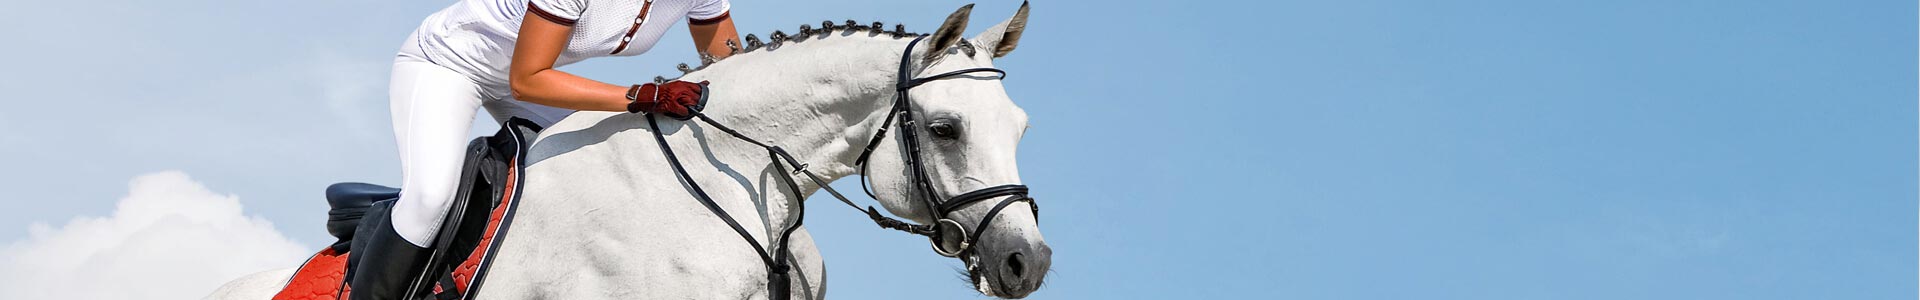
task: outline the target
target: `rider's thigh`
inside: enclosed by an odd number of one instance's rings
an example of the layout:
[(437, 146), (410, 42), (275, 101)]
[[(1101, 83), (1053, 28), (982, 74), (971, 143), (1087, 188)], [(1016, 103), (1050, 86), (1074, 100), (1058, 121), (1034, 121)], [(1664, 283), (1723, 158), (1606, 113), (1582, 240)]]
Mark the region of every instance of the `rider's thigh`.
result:
[(392, 222), (397, 233), (416, 246), (427, 246), (432, 241), (457, 189), (466, 143), (473, 118), (486, 98), (483, 89), (465, 76), (444, 67), (421, 61), (397, 60), (393, 68), (390, 89), (391, 113), (403, 171), (402, 195), (392, 210)]

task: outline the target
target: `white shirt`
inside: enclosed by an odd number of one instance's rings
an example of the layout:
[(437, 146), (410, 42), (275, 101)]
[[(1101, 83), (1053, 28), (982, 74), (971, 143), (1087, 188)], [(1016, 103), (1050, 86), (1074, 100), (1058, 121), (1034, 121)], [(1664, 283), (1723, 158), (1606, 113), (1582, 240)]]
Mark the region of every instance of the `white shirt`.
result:
[(508, 95), (507, 74), (521, 22), (525, 18), (535, 17), (574, 27), (568, 45), (555, 62), (556, 67), (595, 57), (639, 55), (648, 51), (675, 23), (684, 18), (694, 23), (714, 22), (726, 18), (731, 4), (726, 0), (463, 0), (428, 17), (413, 34), (417, 47), (402, 47), (402, 55), (414, 54), (467, 76), (483, 86), (495, 97), (502, 98)]

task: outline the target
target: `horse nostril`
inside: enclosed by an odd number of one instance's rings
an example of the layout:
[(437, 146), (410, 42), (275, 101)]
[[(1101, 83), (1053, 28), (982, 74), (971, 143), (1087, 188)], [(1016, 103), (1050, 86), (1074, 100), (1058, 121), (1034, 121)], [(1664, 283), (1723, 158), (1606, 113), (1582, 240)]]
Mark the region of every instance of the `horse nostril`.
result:
[(1017, 252), (1012, 254), (1008, 258), (1007, 263), (1009, 270), (1016, 278), (1024, 276), (1024, 265), (1021, 259), (1022, 254)]

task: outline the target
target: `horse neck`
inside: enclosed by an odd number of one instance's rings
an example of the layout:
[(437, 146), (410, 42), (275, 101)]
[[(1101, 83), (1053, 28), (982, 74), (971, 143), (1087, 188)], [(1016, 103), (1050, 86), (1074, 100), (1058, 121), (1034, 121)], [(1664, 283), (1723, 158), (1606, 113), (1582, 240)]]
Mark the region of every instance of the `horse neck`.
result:
[[(739, 54), (680, 78), (689, 81), (710, 80), (713, 93), (705, 113), (721, 124), (729, 126), (750, 137), (783, 148), (828, 182), (856, 174), (854, 161), (890, 108), (902, 49), (910, 38), (870, 37), (864, 34), (844, 35), (836, 33), (827, 36), (816, 35), (801, 42), (787, 42), (778, 49)], [(802, 177), (794, 177), (803, 198), (821, 187)], [(767, 158), (766, 150), (750, 146), (738, 148), (741, 156)], [(768, 205), (770, 214), (785, 215), (784, 206)], [(774, 189), (785, 189), (782, 182), (760, 182)]]

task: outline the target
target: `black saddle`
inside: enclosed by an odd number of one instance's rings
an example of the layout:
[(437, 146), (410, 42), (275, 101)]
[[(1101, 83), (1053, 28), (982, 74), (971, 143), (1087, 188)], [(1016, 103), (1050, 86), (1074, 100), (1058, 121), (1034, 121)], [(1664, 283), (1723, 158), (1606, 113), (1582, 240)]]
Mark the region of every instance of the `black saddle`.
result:
[[(469, 255), (479, 243), (486, 228), (489, 216), (502, 200), (502, 196), (513, 192), (505, 190), (508, 174), (516, 165), (515, 158), (525, 151), (542, 127), (526, 119), (509, 118), (495, 135), (473, 139), (467, 148), (459, 187), (456, 191), (454, 200), (436, 238), (424, 272), (415, 273), (424, 275), (445, 273)], [(367, 183), (347, 182), (330, 185), (326, 190), (325, 197), (330, 207), (327, 232), (338, 239), (331, 247), (338, 253), (350, 253), (357, 246), (352, 237), (358, 235), (366, 235), (379, 224), (389, 222), (391, 206), (399, 197), (400, 189)], [(416, 280), (416, 290), (422, 290), (434, 280)], [(349, 256), (349, 265), (353, 265), (358, 256)]]
[(326, 190), (325, 197), (331, 207), (326, 226), (328, 233), (341, 241), (334, 245), (336, 251), (345, 252), (346, 242), (351, 240), (363, 217), (376, 201), (393, 200), (399, 197), (400, 189), (366, 183), (349, 182), (330, 185)]
[(326, 191), (326, 198), (331, 207), (363, 207), (371, 205), (375, 201), (398, 198), (401, 189), (367, 183), (347, 182), (330, 185)]

